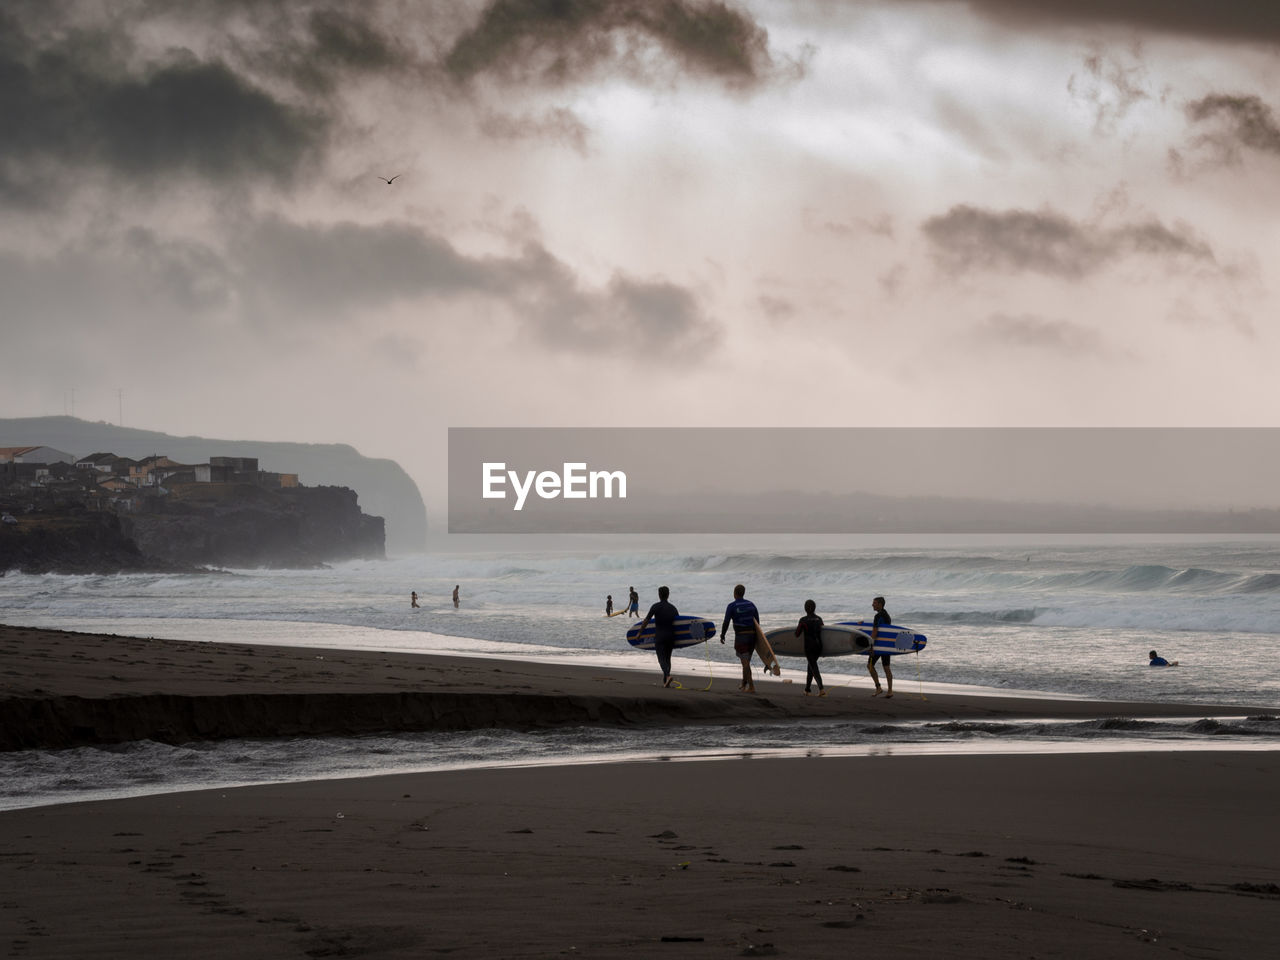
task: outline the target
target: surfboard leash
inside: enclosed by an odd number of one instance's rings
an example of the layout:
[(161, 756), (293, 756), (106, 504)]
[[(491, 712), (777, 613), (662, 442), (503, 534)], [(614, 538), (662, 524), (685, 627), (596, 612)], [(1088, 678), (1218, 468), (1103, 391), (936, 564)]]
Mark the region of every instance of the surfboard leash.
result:
[(710, 654), (710, 650), (709, 639), (703, 642), (706, 654), (708, 674), (708, 683), (706, 687), (700, 689), (702, 693), (710, 690), (713, 682), (712, 665), (712, 660)]
[(914, 651), (917, 674), (918, 688), (920, 699), (923, 701), (927, 701), (927, 697), (924, 695), (922, 683), (921, 672), (919, 665), (919, 648)]

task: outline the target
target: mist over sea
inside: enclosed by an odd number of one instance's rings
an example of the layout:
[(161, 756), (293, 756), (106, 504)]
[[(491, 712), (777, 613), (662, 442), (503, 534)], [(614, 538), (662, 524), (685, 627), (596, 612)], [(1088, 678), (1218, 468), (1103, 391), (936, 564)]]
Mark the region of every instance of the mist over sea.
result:
[[(679, 611), (720, 620), (735, 583), (745, 583), (766, 628), (794, 623), (810, 597), (827, 621), (869, 618), (871, 597), (883, 594), (895, 623), (910, 625), (930, 638), (924, 653), (895, 658), (896, 691), (905, 697), (978, 687), (1000, 692), (1162, 702), (1229, 703), (1280, 713), (1280, 539), (1268, 537), (1226, 542), (1150, 538), (1143, 541), (923, 545), (829, 544), (743, 549), (730, 539), (712, 550), (632, 548), (624, 540), (604, 549), (436, 553), (302, 571), (240, 570), (205, 575), (9, 576), (0, 579), (0, 619), (7, 623), (181, 639), (512, 656), (657, 670), (653, 655), (629, 649), (624, 636), (630, 617), (603, 617), (606, 594), (622, 609), (630, 585), (640, 593), (642, 613), (666, 584)], [(151, 744), (0, 756), (0, 806), (213, 785), (496, 763), (560, 762), (790, 751), (1205, 748), (1230, 745), (1270, 749), (1280, 746), (1280, 720), (870, 725), (830, 722), (670, 731), (585, 730), (519, 734), (501, 731), (343, 739), (166, 746)], [(677, 652), (674, 673), (697, 682), (736, 686), (732, 647), (714, 642)], [(862, 656), (824, 659), (828, 689), (836, 696), (866, 696), (872, 691)], [(1147, 667), (1151, 648), (1182, 665), (1161, 670)], [(803, 683), (803, 660), (784, 661), (783, 677)], [(449, 599), (455, 583), (462, 597), (457, 609)], [(410, 591), (419, 593), (420, 609), (410, 608)]]

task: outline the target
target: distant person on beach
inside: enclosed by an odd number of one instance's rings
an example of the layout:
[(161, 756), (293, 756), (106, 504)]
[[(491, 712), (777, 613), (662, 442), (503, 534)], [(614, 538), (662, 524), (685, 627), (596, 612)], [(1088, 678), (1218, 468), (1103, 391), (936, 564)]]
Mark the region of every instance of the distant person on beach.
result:
[(639, 595), (632, 585), (629, 589), (629, 602), (628, 613), (635, 617), (639, 617), (638, 606), (639, 608)]
[(822, 651), (822, 631), (824, 624), (822, 618), (816, 615), (816, 605), (814, 600), (810, 599), (804, 603), (805, 616), (800, 618), (794, 636), (804, 638), (804, 650), (807, 663), (806, 683), (804, 691), (805, 695), (811, 695), (812, 684), (816, 681), (818, 688), (818, 697), (825, 697), (826, 695), (817, 661)]
[(455, 608), (459, 607), (460, 600), (459, 585), (455, 585), (452, 592), (452, 601)]
[(674, 626), (675, 618), (679, 615), (676, 607), (669, 602), (669, 589), (666, 585), (658, 587), (659, 600), (651, 606), (638, 628), (641, 635), (651, 619), (654, 623), (654, 647), (663, 675), (663, 686), (668, 687), (672, 684), (671, 669), (671, 658), (675, 643)]
[(419, 608), (418, 597), (416, 591), (411, 591), (411, 608)]
[(734, 650), (742, 665), (742, 679), (740, 689), (750, 693), (755, 693), (751, 664), (756, 645), (756, 628), (759, 618), (759, 611), (752, 602), (745, 599), (745, 585), (739, 584), (734, 587), (734, 600), (727, 605), (720, 633), (720, 643), (724, 643), (728, 627), (732, 623), (735, 633)]
[[(886, 699), (893, 697), (893, 679), (890, 663), (891, 659), (889, 655), (874, 652), (874, 644), (880, 627), (891, 625), (892, 621), (890, 616), (885, 607), (885, 601), (883, 597), (874, 597), (872, 604), (875, 613), (871, 632), (872, 644), (872, 651), (868, 660), (868, 670), (875, 683), (875, 691), (872, 696), (878, 696), (884, 691)], [(876, 670), (876, 662), (882, 662), (884, 670), (887, 691), (882, 690), (879, 677)]]
[(611, 617), (613, 616), (613, 603), (611, 595), (607, 595), (605, 608), (606, 612), (606, 616)]
[(1179, 661), (1170, 661), (1158, 655), (1157, 651), (1153, 650), (1149, 654), (1149, 666), (1154, 667), (1175, 666), (1179, 665)]

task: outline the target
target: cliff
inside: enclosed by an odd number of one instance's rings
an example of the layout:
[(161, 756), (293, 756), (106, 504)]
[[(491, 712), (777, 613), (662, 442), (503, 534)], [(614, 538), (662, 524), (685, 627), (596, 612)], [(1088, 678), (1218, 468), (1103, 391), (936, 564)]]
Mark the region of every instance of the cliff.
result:
[(0, 419), (0, 446), (46, 445), (81, 456), (97, 451), (109, 451), (135, 459), (161, 453), (183, 463), (205, 462), (211, 454), (235, 457), (256, 457), (264, 471), (298, 474), (303, 485), (346, 487), (354, 490), (366, 512), (385, 518), (385, 546), (390, 553), (415, 553), (425, 548), (427, 524), (426, 510), (416, 484), (394, 460), (366, 458), (349, 445), (231, 440), (190, 436), (180, 437), (159, 432), (120, 427), (64, 416)]
[(123, 531), (119, 518), (111, 514), (68, 510), (52, 515), (26, 515), (17, 524), (0, 524), (0, 575), (11, 568), (34, 574), (48, 573), (85, 574), (167, 569), (169, 565), (149, 561)]
[(354, 491), (340, 487), (306, 487), (269, 490), (242, 484), (191, 484), (178, 486), (169, 497), (158, 499), (147, 512), (122, 518), (122, 529), (148, 559), (169, 563), (248, 567), (306, 567), (330, 561), (384, 557), (384, 519), (362, 514)]
[(134, 571), (187, 571), (213, 566), (270, 567), (308, 567), (355, 558), (384, 557), (384, 519), (363, 514), (354, 491), (338, 487), (264, 488), (249, 484), (190, 483), (176, 485), (169, 496), (149, 498), (143, 511), (116, 513), (79, 502), (56, 504), (29, 512), (15, 511), (12, 522), (0, 523), (0, 575), (13, 568), (28, 573), (105, 574)]

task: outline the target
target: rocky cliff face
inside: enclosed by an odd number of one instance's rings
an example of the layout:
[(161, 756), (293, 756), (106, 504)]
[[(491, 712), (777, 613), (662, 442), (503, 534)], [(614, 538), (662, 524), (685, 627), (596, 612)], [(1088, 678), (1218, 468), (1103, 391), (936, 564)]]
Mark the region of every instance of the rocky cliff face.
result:
[(12, 568), (27, 573), (101, 573), (192, 570), (207, 567), (308, 567), (355, 558), (384, 557), (384, 519), (362, 514), (354, 491), (339, 487), (306, 487), (272, 490), (247, 485), (191, 484), (164, 498), (157, 498), (145, 513), (120, 515), (83, 509), (79, 504), (20, 516), (17, 523), (0, 525), (0, 574)]
[(354, 491), (340, 487), (303, 487), (270, 491), (246, 485), (194, 484), (156, 502), (156, 509), (123, 519), (123, 529), (146, 557), (166, 562), (223, 566), (303, 567), (352, 558), (380, 558), (385, 555), (384, 518), (362, 514)]
[(28, 573), (65, 573), (69, 574), (110, 573), (159, 568), (164, 565), (149, 563), (136, 544), (126, 536), (117, 517), (111, 514), (67, 511), (56, 515), (23, 516), (17, 524), (0, 526), (0, 575), (11, 568)]

